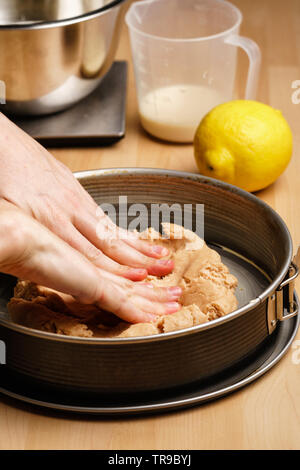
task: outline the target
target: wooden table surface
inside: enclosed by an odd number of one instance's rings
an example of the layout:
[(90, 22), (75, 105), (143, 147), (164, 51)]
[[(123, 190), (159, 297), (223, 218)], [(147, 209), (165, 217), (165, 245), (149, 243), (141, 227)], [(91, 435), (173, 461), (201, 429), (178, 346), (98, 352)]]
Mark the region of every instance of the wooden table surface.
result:
[[(97, 417), (63, 415), (39, 410), (0, 396), (0, 449), (105, 449), (109, 450), (128, 449), (300, 449), (300, 362), (300, 346), (296, 342), (283, 359), (263, 377), (240, 391), (215, 402), (186, 410), (152, 417), (129, 419), (104, 419)], [(300, 166), (300, 105), (292, 103), (292, 83), (300, 77), (300, 0), (233, 0), (245, 15), (241, 33), (254, 39), (262, 49), (263, 59), (258, 99), (281, 110), (291, 126), (294, 136), (294, 150), (293, 159), (287, 170), (275, 184), (256, 194), (269, 204), (283, 217), (291, 232), (295, 246), (300, 243), (300, 188), (299, 184)], [(116, 167), (153, 167), (197, 172), (191, 145), (174, 145), (160, 142), (150, 138), (141, 128), (138, 121), (134, 81), (127, 31), (125, 26), (117, 58), (129, 60), (129, 71), (126, 138), (111, 147), (87, 149), (56, 149), (51, 152), (74, 171), (88, 169)], [(239, 55), (238, 88), (241, 98), (247, 69), (247, 60), (242, 51)]]

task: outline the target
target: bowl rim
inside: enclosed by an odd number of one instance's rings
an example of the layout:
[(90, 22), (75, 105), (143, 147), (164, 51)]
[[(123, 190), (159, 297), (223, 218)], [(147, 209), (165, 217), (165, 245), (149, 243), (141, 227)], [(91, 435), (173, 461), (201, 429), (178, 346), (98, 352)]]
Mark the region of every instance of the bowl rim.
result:
[(0, 318), (0, 324), (11, 329), (27, 335), (54, 341), (73, 343), (100, 345), (108, 345), (115, 346), (123, 344), (130, 344), (145, 343), (170, 339), (174, 339), (191, 334), (195, 334), (200, 332), (223, 324), (233, 320), (246, 313), (261, 304), (275, 291), (286, 275), (292, 260), (293, 252), (293, 246), (291, 236), (287, 226), (279, 214), (265, 202), (253, 194), (246, 191), (236, 186), (200, 174), (175, 170), (169, 170), (153, 168), (142, 168), (121, 167), (117, 168), (112, 168), (89, 170), (74, 172), (74, 176), (80, 181), (89, 178), (100, 177), (102, 178), (114, 176), (143, 175), (175, 177), (202, 182), (211, 186), (219, 187), (256, 203), (273, 216), (281, 227), (286, 238), (288, 249), (288, 256), (282, 268), (275, 278), (265, 290), (260, 295), (243, 306), (224, 316), (202, 324), (180, 330), (152, 335), (126, 338), (100, 338), (96, 337), (88, 338), (69, 336), (32, 329)]
[(51, 28), (72, 25), (83, 21), (87, 21), (95, 18), (102, 15), (105, 12), (120, 4), (129, 1), (127, 0), (112, 0), (107, 4), (99, 8), (83, 14), (72, 17), (59, 20), (39, 21), (26, 22), (25, 24), (19, 23), (0, 24), (0, 32), (6, 30), (35, 30)]

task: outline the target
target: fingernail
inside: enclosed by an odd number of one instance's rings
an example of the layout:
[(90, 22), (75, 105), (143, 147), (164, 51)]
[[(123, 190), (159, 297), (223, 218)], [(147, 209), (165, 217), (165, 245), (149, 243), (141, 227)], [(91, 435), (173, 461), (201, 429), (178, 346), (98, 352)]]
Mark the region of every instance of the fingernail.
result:
[(142, 275), (147, 274), (147, 270), (145, 269), (140, 269), (137, 268), (130, 270), (134, 273)]
[(173, 264), (173, 261), (171, 260), (161, 260), (157, 261), (158, 264), (162, 266), (169, 266)]
[(128, 270), (127, 273), (126, 277), (128, 277), (133, 280), (142, 280), (146, 278), (148, 274), (147, 270), (143, 269), (130, 269), (132, 270)]
[(162, 256), (167, 256), (169, 254), (169, 250), (166, 248), (158, 245), (154, 245), (152, 249), (154, 253), (158, 254)]
[(176, 286), (177, 287), (172, 287), (168, 288), (168, 293), (170, 293), (172, 295), (176, 296), (180, 296), (182, 292), (182, 289), (181, 288)]
[(165, 275), (169, 273), (173, 270), (174, 266), (174, 261), (170, 260), (158, 260), (150, 266), (149, 265), (148, 272), (149, 274), (159, 276)]
[(180, 306), (181, 305), (177, 302), (169, 302), (165, 304), (166, 311), (167, 315), (169, 313), (174, 313), (179, 310)]

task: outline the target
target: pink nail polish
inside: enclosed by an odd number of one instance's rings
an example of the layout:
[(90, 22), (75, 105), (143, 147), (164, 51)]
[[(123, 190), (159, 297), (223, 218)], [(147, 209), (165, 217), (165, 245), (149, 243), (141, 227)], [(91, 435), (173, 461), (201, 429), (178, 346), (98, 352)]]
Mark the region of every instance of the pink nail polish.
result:
[(147, 270), (143, 269), (129, 269), (127, 272), (127, 277), (133, 280), (141, 280), (146, 278), (148, 274)]
[(145, 270), (147, 269), (141, 269), (136, 268), (132, 269), (132, 273), (133, 272), (137, 274), (143, 275), (148, 272)]
[(169, 250), (167, 248), (159, 246), (155, 246), (154, 249), (154, 251), (162, 256), (167, 256), (169, 254)]
[(182, 289), (179, 287), (171, 287), (167, 289), (169, 290), (168, 291), (171, 295), (180, 296), (182, 292)]
[(177, 302), (169, 302), (165, 304), (166, 312), (167, 314), (172, 313), (174, 313), (179, 310), (180, 306), (181, 305)]
[(169, 273), (173, 270), (174, 266), (174, 262), (171, 260), (158, 260), (151, 266), (149, 266), (148, 271), (149, 274), (159, 276), (165, 275)]
[(169, 250), (168, 249), (164, 247), (159, 245), (156, 245), (152, 247), (152, 253), (159, 256), (167, 256), (169, 254)]
[(169, 266), (174, 263), (173, 262), (172, 260), (160, 260), (156, 262), (158, 263), (158, 264), (162, 266)]

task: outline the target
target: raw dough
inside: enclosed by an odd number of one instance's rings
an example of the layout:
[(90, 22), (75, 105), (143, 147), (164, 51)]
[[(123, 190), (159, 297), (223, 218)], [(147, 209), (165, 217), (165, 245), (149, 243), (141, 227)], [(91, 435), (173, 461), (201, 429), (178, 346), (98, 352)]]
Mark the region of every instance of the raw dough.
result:
[(179, 226), (166, 223), (162, 226), (166, 239), (151, 228), (140, 236), (156, 243), (167, 247), (171, 253), (167, 256), (175, 261), (175, 267), (172, 273), (162, 278), (148, 276), (147, 280), (158, 286), (174, 286), (178, 285), (184, 289), (180, 301), (182, 308), (176, 313), (159, 317), (155, 322), (147, 323), (129, 324), (93, 305), (82, 305), (71, 296), (40, 286), (28, 281), (19, 281), (15, 288), (14, 296), (8, 304), (8, 309), (14, 322), (36, 329), (64, 335), (84, 337), (128, 337), (145, 336), (169, 332), (186, 328), (206, 322), (228, 314), (237, 308), (237, 302), (234, 292), (237, 285), (237, 280), (222, 262), (219, 254), (214, 250), (208, 247), (205, 242), (194, 233)]

